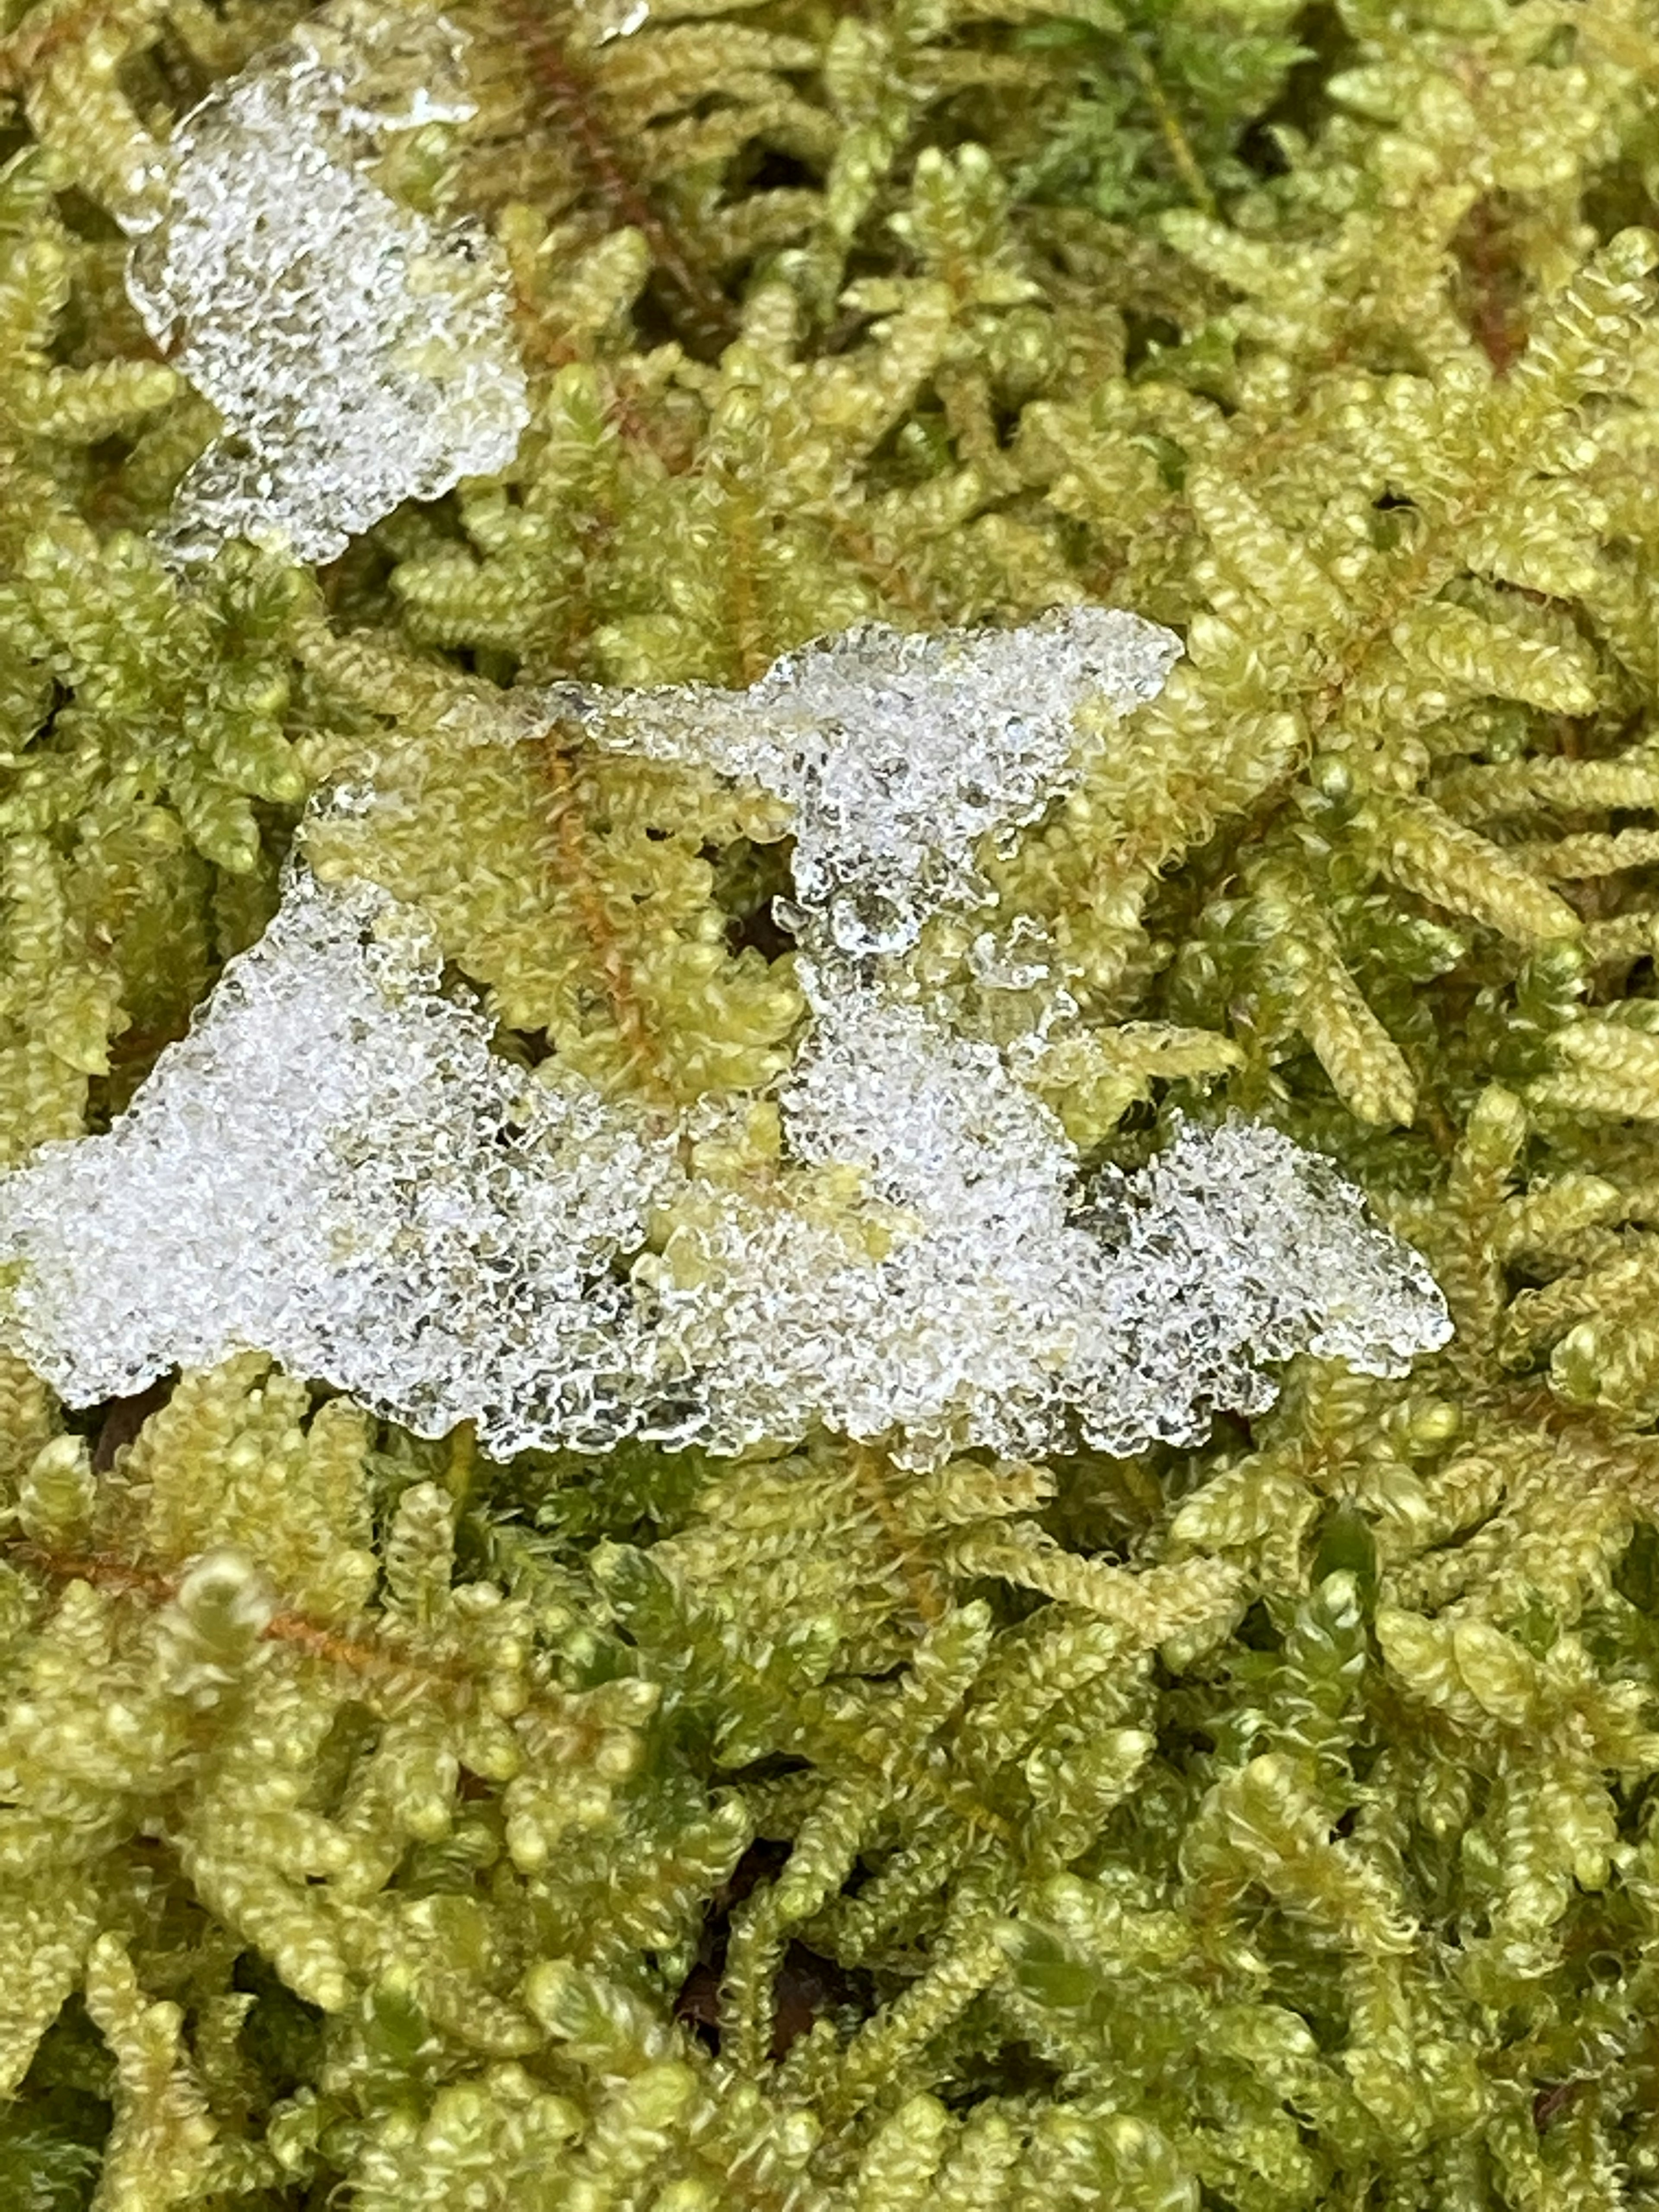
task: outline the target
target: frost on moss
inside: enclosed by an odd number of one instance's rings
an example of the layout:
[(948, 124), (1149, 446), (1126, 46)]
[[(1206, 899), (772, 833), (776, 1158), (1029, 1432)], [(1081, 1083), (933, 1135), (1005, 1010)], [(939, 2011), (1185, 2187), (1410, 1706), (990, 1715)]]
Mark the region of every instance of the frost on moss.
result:
[[(976, 848), (992, 833), (1006, 844), (1055, 796), (1079, 781), (1108, 723), (1158, 693), (1181, 646), (1173, 634), (1120, 610), (1084, 606), (1059, 610), (1016, 630), (918, 635), (868, 623), (781, 658), (743, 692), (694, 685), (603, 692), (567, 685), (512, 702), (514, 724), (541, 715), (568, 717), (599, 743), (632, 754), (702, 765), (787, 801), (794, 835), (793, 869), (799, 906), (827, 923), (829, 940), (842, 954), (896, 954), (914, 945), (925, 916), (943, 904), (988, 903), (994, 894), (974, 864)], [(1079, 726), (1079, 708), (1088, 707), (1097, 719), (1094, 731)]]
[[(921, 1327), (920, 1286), (884, 1281), (872, 1247), (915, 1241), (916, 1223), (807, 1224), (781, 1192), (759, 1202), (743, 1183), (726, 1196), (683, 1171), (681, 1130), (615, 1111), (579, 1073), (556, 1064), (518, 1086), (488, 1056), (477, 1018), (434, 999), (440, 959), (419, 916), (362, 889), (331, 893), (300, 875), (264, 944), (234, 965), (188, 1042), (173, 1049), (112, 1136), (57, 1158), (74, 1188), (11, 1187), (14, 1256), (33, 1261), (20, 1293), (24, 1338), (72, 1400), (133, 1390), (177, 1361), (203, 1365), (241, 1346), (276, 1352), (291, 1368), (349, 1388), (425, 1434), (473, 1420), (492, 1449), (574, 1443), (598, 1449), (635, 1433), (738, 1447), (830, 1418), (861, 1433), (939, 1425), (957, 1399), (970, 1439), (1028, 1438), (1047, 1432), (969, 1376), (1019, 1303), (981, 1280), (980, 1324), (893, 1357), (893, 1316)], [(959, 875), (975, 832), (1017, 825), (1069, 772), (1074, 708), (1105, 679), (1127, 700), (1159, 683), (1175, 641), (1130, 617), (1070, 617), (1060, 655), (1054, 628), (911, 649), (894, 635), (805, 657), (842, 679), (801, 686), (799, 744), (832, 732), (855, 808), (824, 809), (806, 884), (822, 899), (828, 861), (859, 877), (889, 868), (892, 840), (925, 857), (933, 824), (896, 794), (885, 841), (880, 799), (901, 730), (911, 738), (919, 782), (975, 779), (969, 817), (942, 825)], [(993, 1230), (1023, 1242), (1020, 1139), (1033, 1140), (1056, 1221), (1066, 1146), (1042, 1109), (1003, 1080), (992, 1109), (1012, 1119), (1006, 1140), (958, 1189), (908, 1191), (936, 1231), (973, 1179)], [(40, 1237), (69, 1210), (98, 1223), (103, 1187), (115, 1201), (105, 1270), (91, 1259), (103, 1236), (44, 1267)], [(167, 1316), (139, 1294), (159, 1256), (143, 1230), (146, 1216), (184, 1224), (162, 1273), (182, 1307)], [(766, 725), (772, 703), (690, 694), (684, 712), (717, 729), (721, 708), (740, 734)], [(638, 1307), (623, 1293), (622, 1267), (643, 1255), (652, 1215), (675, 1219), (665, 1256), (643, 1267)], [(698, 1210), (749, 1218), (721, 1258), (698, 1259)], [(1015, 1368), (1066, 1362), (1067, 1332), (1052, 1321), (1015, 1355)], [(907, 1100), (902, 1054), (887, 1070), (924, 1138), (951, 1086)], [(416, 961), (402, 978), (364, 939), (378, 914)], [(994, 1279), (1000, 1237), (964, 1243), (957, 1264)], [(333, 813), (374, 816), (387, 801), (363, 789), (336, 795)], [(79, 1285), (92, 1285), (104, 1321), (76, 1345)], [(1013, 709), (1028, 691), (1041, 746), (1030, 759)], [(823, 1322), (840, 1292), (839, 1364), (825, 1361)], [(221, 1254), (250, 1251), (249, 1279), (233, 1287)], [(944, 1313), (956, 1297), (947, 1263), (933, 1286)], [(896, 700), (884, 680), (899, 659), (911, 679)], [(391, 1001), (414, 996), (417, 1018), (400, 1027)], [(956, 884), (912, 886), (922, 908)], [(282, 1168), (291, 1156), (313, 1170), (301, 1188)], [(956, 1151), (972, 1144), (958, 1104)], [(833, 1164), (835, 1129), (817, 1138)], [(267, 1210), (239, 1218), (254, 1194)]]
[[(750, 694), (656, 693), (582, 702), (584, 714), (764, 784), (799, 805), (794, 915), (827, 924), (828, 955), (806, 969), (814, 1024), (778, 1102), (781, 1156), (744, 1164), (741, 1109), (712, 1104), (678, 1116), (615, 1100), (555, 1060), (533, 1074), (491, 1056), (480, 1016), (438, 995), (441, 957), (422, 914), (365, 884), (328, 889), (298, 871), (264, 939), (232, 964), (204, 1011), (108, 1135), (57, 1147), (0, 1186), (0, 1258), (18, 1267), (9, 1339), (73, 1405), (135, 1392), (166, 1371), (255, 1349), (355, 1395), (427, 1437), (471, 1423), (487, 1449), (606, 1449), (634, 1437), (729, 1453), (827, 1427), (928, 1465), (963, 1447), (1031, 1454), (1079, 1440), (1119, 1452), (1202, 1437), (1216, 1410), (1260, 1411), (1274, 1395), (1269, 1369), (1308, 1346), (1386, 1374), (1444, 1340), (1444, 1306), (1420, 1261), (1362, 1220), (1360, 1196), (1266, 1127), (1187, 1131), (1145, 1181), (1106, 1182), (1086, 1208), (1078, 1155), (1050, 1110), (1018, 1085), (995, 1045), (957, 1037), (915, 1003), (903, 965), (873, 958), (911, 945), (929, 911), (988, 892), (969, 865), (982, 838), (1011, 836), (1081, 772), (1076, 712), (1094, 694), (1121, 708), (1157, 691), (1176, 647), (1169, 634), (1117, 612), (1078, 611), (1013, 632), (916, 641), (866, 629), (780, 664)], [(336, 794), (332, 811), (371, 818), (386, 801), (361, 786)]]
[(646, 1213), (672, 1162), (580, 1081), (533, 1083), (492, 1054), (478, 1014), (437, 996), (438, 960), (418, 919), (373, 892), (326, 892), (299, 876), (260, 943), (232, 963), (188, 1039), (173, 1047), (111, 1134), (53, 1147), (8, 1187), (3, 1208), (7, 1256), (29, 1262), (17, 1294), (21, 1346), (71, 1403), (132, 1394), (174, 1365), (211, 1366), (235, 1348), (272, 1352), (295, 1373), (326, 1378), (430, 1435), (475, 1418), (503, 1440), (614, 1441), (629, 1393), (609, 1260), (641, 1240)]
[(127, 288), (147, 329), (176, 368), (217, 409), (223, 427), (179, 486), (167, 538), (174, 553), (194, 562), (235, 538), (273, 540), (304, 561), (327, 561), (404, 499), (435, 499), (465, 474), (489, 474), (507, 465), (528, 416), (525, 378), (508, 331), (504, 267), (494, 242), (477, 226), (443, 226), (387, 197), (370, 172), (390, 137), (472, 113), (463, 73), (464, 40), (445, 21), (367, 0), (337, 0), (185, 116), (125, 216), (137, 235), (128, 266)]
[(994, 1047), (963, 1040), (878, 988), (820, 982), (817, 1023), (781, 1107), (792, 1154), (811, 1167), (857, 1170), (878, 1207), (873, 1218), (885, 1248), (872, 1270), (835, 1264), (822, 1229), (805, 1234), (774, 1205), (692, 1216), (659, 1261), (664, 1320), (707, 1343), (711, 1319), (727, 1350), (710, 1362), (715, 1392), (735, 1368), (735, 1414), (771, 1400), (782, 1418), (753, 1426), (755, 1436), (799, 1433), (804, 1413), (857, 1437), (901, 1430), (897, 1456), (926, 1463), (951, 1449), (988, 1445), (1012, 1456), (1084, 1442), (1121, 1454), (1204, 1436), (1217, 1409), (1256, 1412), (1273, 1401), (1276, 1364), (1309, 1346), (1378, 1373), (1401, 1372), (1413, 1354), (1443, 1342), (1449, 1327), (1433, 1282), (1415, 1256), (1363, 1220), (1359, 1194), (1272, 1130), (1235, 1117), (1213, 1128), (1188, 1128), (1139, 1176), (1096, 1182), (1086, 1206), (1077, 1156), (1052, 1114), (1012, 1079)]
[[(133, 200), (197, 131), (222, 174), (228, 107), (297, 66), (321, 94), (375, 45), (362, 14), (308, 17), (300, 0), (17, 0), (0, 17), (0, 1153), (111, 1164), (196, 1039), (265, 972), (307, 793), (372, 785), (374, 809), (304, 832), (336, 996), (449, 1127), (460, 1093), (494, 1103), (417, 1189), (381, 1175), (398, 1231), (359, 1248), (364, 1294), (422, 1257), (443, 1206), (482, 1218), (526, 1173), (537, 1114), (672, 1152), (659, 1203), (580, 1286), (675, 1379), (664, 1425), (767, 1439), (722, 1455), (631, 1434), (605, 1451), (482, 1449), (477, 1423), (440, 1437), (246, 1352), (73, 1408), (17, 1357), (0, 1355), (0, 2201), (55, 2212), (1641, 2212), (1659, 2187), (1659, 139), (1652, 11), (1636, 0), (458, 0), (466, 82), (416, 0), (315, 173), (385, 241), (457, 216), (492, 240), (530, 420), (496, 473), (404, 501), (319, 568), (242, 544), (162, 562), (179, 480), (222, 427), (180, 354), (236, 343), (204, 279), (158, 342), (127, 290)], [(887, 903), (850, 957), (801, 892), (838, 802), (831, 755), (757, 782), (693, 757), (642, 757), (608, 708), (696, 694), (720, 722), (782, 657), (881, 624), (877, 667), (1118, 603), (1180, 635), (1186, 650), (1156, 699), (1090, 705), (1059, 785), (1006, 842), (989, 827), (923, 860), (926, 912), (878, 846), (850, 838)], [(991, 1392), (1024, 1435), (1084, 1379), (1032, 1373), (1073, 1325), (1035, 1297), (997, 1307), (982, 1242), (1003, 1234), (977, 1162), (1065, 1280), (1137, 1250), (1149, 1403), (1198, 1429), (1202, 1373), (1172, 1370), (1209, 1310), (1191, 1285), (1236, 1261), (1255, 1344), (1309, 1347), (1258, 1370), (1206, 1338), (1218, 1397), (1272, 1402), (1193, 1442), (998, 1452)], [(245, 1283), (250, 1212), (381, 1173), (376, 1133), (350, 1158), (285, 1151), (292, 1066), (224, 1100), (268, 1176), (236, 1194), (222, 1283)], [(1425, 1257), (1455, 1335), (1387, 1374), (1397, 1348), (1345, 1336), (1364, 1279), (1355, 1243), (1400, 1269), (1325, 1173)], [(1274, 1304), (1291, 1227), (1334, 1208), (1319, 1317)], [(914, 1428), (849, 1438), (854, 1353), (884, 1413), (902, 1382)], [(979, 801), (927, 760), (941, 833)], [(544, 710), (520, 743), (478, 744), (460, 726)], [(331, 1300), (349, 1255), (307, 1249), (305, 1281)], [(966, 728), (960, 764), (996, 769), (995, 715)], [(72, 1267), (78, 1224), (58, 1215), (39, 1241)]]
[(610, 1449), (632, 1435), (730, 1452), (825, 1426), (862, 1438), (893, 1436), (901, 1458), (926, 1465), (963, 1446), (1034, 1453), (1080, 1437), (1118, 1452), (1203, 1437), (1216, 1410), (1260, 1411), (1275, 1393), (1268, 1369), (1307, 1346), (1387, 1375), (1444, 1340), (1444, 1306), (1420, 1261), (1362, 1219), (1360, 1195), (1273, 1132), (1238, 1121), (1184, 1133), (1143, 1180), (1118, 1179), (1081, 1212), (1078, 1158), (1050, 1111), (1018, 1085), (994, 1047), (957, 1039), (915, 1007), (833, 968), (818, 976), (817, 1024), (780, 1103), (786, 1158), (768, 1176), (708, 1172), (730, 1112), (656, 1118), (554, 1066), (536, 1077), (492, 1056), (479, 1015), (440, 996), (437, 951), (420, 916), (368, 887), (328, 890), (299, 874), (261, 943), (232, 963), (186, 1042), (173, 1046), (111, 1133), (56, 1145), (0, 1184), (0, 1258), (17, 1270), (5, 1335), (71, 1405), (133, 1394), (175, 1365), (206, 1367), (246, 1348), (343, 1389), (427, 1437), (472, 1422), (487, 1449)]

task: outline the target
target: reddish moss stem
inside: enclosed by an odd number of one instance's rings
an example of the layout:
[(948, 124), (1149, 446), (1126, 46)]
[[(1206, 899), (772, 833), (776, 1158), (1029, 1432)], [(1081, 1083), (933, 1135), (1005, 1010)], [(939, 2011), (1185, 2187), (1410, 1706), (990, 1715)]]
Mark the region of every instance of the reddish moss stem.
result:
[(565, 135), (590, 185), (621, 222), (639, 231), (690, 323), (690, 332), (704, 346), (721, 347), (734, 333), (735, 323), (729, 302), (655, 206), (619, 149), (593, 91), (563, 49), (536, 0), (505, 0), (505, 13), (516, 32), (523, 58), (546, 111)]

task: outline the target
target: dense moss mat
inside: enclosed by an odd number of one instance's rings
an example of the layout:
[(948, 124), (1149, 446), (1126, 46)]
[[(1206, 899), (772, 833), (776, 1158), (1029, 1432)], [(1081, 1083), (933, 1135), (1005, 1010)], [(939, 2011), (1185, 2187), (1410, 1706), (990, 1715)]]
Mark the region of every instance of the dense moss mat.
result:
[[(1659, 14), (1643, 0), (691, 0), (649, 13), (470, 0), (479, 118), (402, 141), (385, 181), (416, 205), (482, 214), (509, 252), (536, 416), (511, 474), (391, 518), (321, 574), (236, 546), (181, 583), (145, 540), (213, 425), (126, 306), (112, 204), (144, 142), (294, 18), (287, 0), (15, 0), (0, 13), (0, 1148), (105, 1127), (269, 911), (306, 793), (367, 763), (409, 801), (386, 830), (343, 823), (314, 852), (423, 900), (514, 1054), (562, 1054), (615, 1090), (762, 1095), (794, 1048), (799, 995), (769, 905), (787, 859), (730, 792), (562, 745), (470, 754), (448, 710), (514, 678), (746, 682), (785, 647), (866, 615), (929, 629), (1099, 599), (1176, 625), (1188, 656), (1066, 804), (996, 862), (998, 927), (1046, 924), (1081, 1020), (1035, 1079), (1091, 1156), (1136, 1162), (1171, 1109), (1224, 1098), (1331, 1153), (1433, 1262), (1458, 1335), (1399, 1384), (1300, 1362), (1273, 1414), (1190, 1452), (902, 1474), (882, 1453), (820, 1437), (736, 1465), (645, 1450), (503, 1466), (398, 1432), (248, 1356), (138, 1400), (69, 1415), (15, 1362), (0, 1377), (0, 2203), (21, 2212), (859, 2208), (1551, 2212), (1659, 2203)], [(935, 922), (922, 951), (939, 989), (968, 988), (965, 933)]]

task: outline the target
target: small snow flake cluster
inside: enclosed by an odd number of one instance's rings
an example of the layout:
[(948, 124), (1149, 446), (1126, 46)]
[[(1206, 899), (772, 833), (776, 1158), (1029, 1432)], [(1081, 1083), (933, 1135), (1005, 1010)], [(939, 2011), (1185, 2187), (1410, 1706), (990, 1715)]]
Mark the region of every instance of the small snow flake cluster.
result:
[(264, 937), (230, 964), (187, 1037), (167, 1049), (130, 1109), (106, 1134), (49, 1145), (0, 1188), (0, 1258), (27, 1263), (13, 1304), (15, 1339), (26, 1358), (72, 1404), (133, 1392), (173, 1365), (210, 1365), (234, 1347), (268, 1350), (296, 1372), (324, 1378), (431, 1435), (472, 1416), (501, 1434), (514, 1407), (576, 1443), (620, 1390), (622, 1291), (605, 1277), (612, 1254), (638, 1246), (663, 1163), (623, 1113), (583, 1085), (535, 1084), (489, 1050), (489, 1026), (475, 1010), (436, 995), (440, 959), (419, 917), (367, 885), (326, 890), (297, 872)]
[[(1365, 1217), (1360, 1194), (1279, 1133), (1237, 1117), (1182, 1129), (1146, 1172), (1080, 1188), (1076, 1152), (995, 1044), (962, 1036), (908, 994), (902, 963), (837, 932), (804, 965), (815, 1022), (779, 1100), (783, 1156), (762, 1163), (744, 1152), (741, 1103), (706, 1102), (683, 1116), (617, 1103), (553, 1061), (530, 1073), (495, 1056), (480, 1013), (441, 994), (439, 951), (421, 914), (363, 884), (325, 889), (298, 869), (264, 939), (231, 964), (204, 1012), (108, 1134), (50, 1146), (0, 1184), (0, 1264), (15, 1277), (0, 1330), (73, 1404), (134, 1390), (167, 1368), (257, 1347), (430, 1436), (471, 1419), (493, 1454), (544, 1445), (600, 1450), (629, 1436), (728, 1452), (826, 1425), (924, 1465), (969, 1445), (1020, 1455), (1080, 1442), (1127, 1454), (1153, 1440), (1197, 1441), (1219, 1407), (1252, 1413), (1272, 1401), (1275, 1364), (1304, 1348), (1389, 1374), (1449, 1334), (1443, 1302), (1419, 1258)], [(1032, 728), (1058, 730), (1084, 682), (1059, 645), (1079, 628), (1124, 705), (1169, 661), (1167, 635), (1070, 617), (989, 639), (942, 640), (914, 659), (868, 632), (781, 665), (768, 694), (784, 725), (763, 774), (795, 797), (815, 854), (799, 894), (810, 914), (885, 892), (910, 935), (929, 902), (972, 900), (975, 837), (1027, 818), (1073, 772), (1070, 756), (1007, 732), (1023, 655), (1032, 672)], [(695, 692), (679, 728), (699, 759), (720, 756), (715, 694)], [(725, 758), (751, 774), (769, 720), (749, 694)], [(637, 702), (632, 727), (661, 730), (672, 720), (668, 694)], [(859, 769), (864, 684), (879, 774)], [(905, 669), (908, 725), (893, 705), (895, 665)], [(586, 704), (590, 718), (623, 714), (621, 696)], [(812, 700), (827, 726), (804, 738)]]
[(461, 66), (465, 40), (446, 21), (374, 0), (337, 0), (210, 95), (179, 124), (148, 189), (130, 212), (129, 292), (149, 331), (178, 368), (218, 409), (223, 428), (179, 485), (167, 539), (181, 560), (203, 559), (234, 536), (284, 542), (297, 559), (326, 562), (405, 498), (433, 499), (467, 474), (490, 474), (508, 464), (528, 416), (527, 385), (507, 329), (506, 267), (488, 234), (474, 224), (439, 225), (396, 202), (373, 180), (368, 167), (391, 134), (471, 114)]
[(593, 741), (623, 751), (701, 764), (783, 798), (795, 810), (795, 884), (801, 913), (826, 919), (832, 945), (848, 955), (897, 955), (915, 943), (926, 915), (940, 906), (981, 903), (992, 895), (974, 860), (987, 834), (1009, 838), (1081, 775), (1101, 732), (1079, 724), (1091, 702), (1104, 720), (1158, 695), (1181, 647), (1172, 633), (1123, 611), (1076, 606), (1053, 612), (1018, 630), (912, 635), (872, 622), (782, 657), (744, 693), (698, 684), (612, 692), (565, 685), (519, 696), (520, 714), (562, 715), (580, 723)]

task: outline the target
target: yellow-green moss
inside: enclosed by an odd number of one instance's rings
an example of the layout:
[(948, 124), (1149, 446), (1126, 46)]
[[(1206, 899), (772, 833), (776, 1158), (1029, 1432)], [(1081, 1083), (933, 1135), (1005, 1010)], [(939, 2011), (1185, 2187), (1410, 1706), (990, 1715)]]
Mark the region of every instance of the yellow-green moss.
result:
[[(1066, 803), (993, 866), (1000, 918), (1046, 921), (1088, 1030), (1031, 1071), (1079, 1144), (1131, 1163), (1195, 1082), (1334, 1154), (1433, 1262), (1459, 1335), (1401, 1384), (1299, 1362), (1275, 1413), (1191, 1453), (908, 1473), (830, 1437), (735, 1466), (643, 1450), (492, 1467), (460, 1436), (421, 1443), (246, 1356), (145, 1402), (67, 1418), (15, 1363), (0, 1369), (0, 2191), (7, 2208), (486, 2212), (1596, 2212), (1659, 2202), (1659, 15), (1642, 0), (1136, 0), (669, 2), (630, 30), (621, 8), (469, 0), (480, 117), (399, 147), (388, 188), (489, 219), (509, 254), (536, 415), (511, 472), (390, 519), (320, 574), (235, 547), (185, 586), (145, 543), (211, 423), (126, 306), (112, 204), (133, 150), (295, 17), (289, 0), (11, 0), (0, 40), (0, 1157), (107, 1121), (267, 914), (306, 793), (367, 766), (410, 801), (391, 824), (337, 820), (312, 852), (422, 900), (515, 1054), (561, 1053), (613, 1088), (760, 1094), (793, 1049), (797, 987), (761, 915), (784, 878), (776, 818), (689, 774), (562, 750), (469, 750), (455, 708), (512, 678), (747, 682), (785, 647), (865, 616), (930, 629), (1098, 599), (1179, 626), (1188, 657)], [(966, 951), (941, 921), (919, 956), (948, 992)]]

